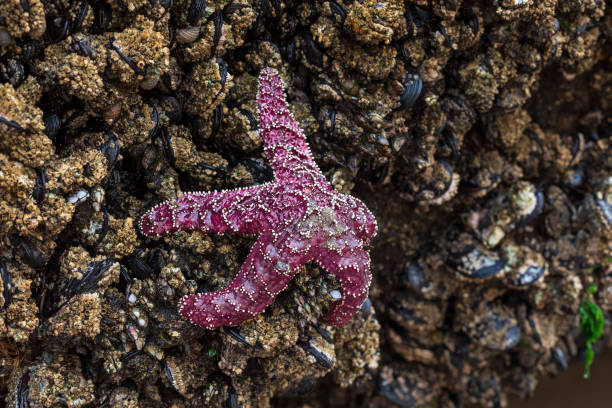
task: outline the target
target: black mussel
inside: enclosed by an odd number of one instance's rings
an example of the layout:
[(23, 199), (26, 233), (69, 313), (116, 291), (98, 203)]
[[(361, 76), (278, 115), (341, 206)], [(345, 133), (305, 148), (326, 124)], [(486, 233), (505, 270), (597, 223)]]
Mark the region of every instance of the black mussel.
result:
[(112, 50), (116, 52), (120, 59), (125, 63), (137, 74), (141, 75), (145, 75), (145, 72), (137, 66), (137, 65), (133, 60), (132, 58), (122, 53), (121, 49), (117, 46), (114, 44), (114, 40), (110, 38), (110, 46)]
[(218, 133), (220, 128), (223, 121), (223, 117), (224, 111), (223, 104), (219, 104), (215, 109), (213, 113), (213, 120), (211, 130), (211, 137), (213, 137)]
[(247, 347), (252, 348), (257, 348), (261, 349), (262, 348), (260, 344), (251, 345), (246, 339), (240, 332), (238, 327), (223, 327), (223, 333), (233, 340)]
[(368, 296), (360, 308), (360, 311), (364, 317), (364, 318), (368, 318), (373, 312), (374, 311), (372, 306), (372, 302)]
[(0, 81), (9, 83), (16, 88), (20, 86), (23, 82), (25, 78), (24, 68), (21, 62), (18, 60), (10, 58), (5, 63), (0, 65)]
[(21, 59), (24, 64), (32, 60), (37, 54), (41, 48), (39, 41), (28, 39), (21, 44), (22, 54)]
[(29, 408), (30, 406), (29, 391), (29, 387), (30, 371), (26, 370), (24, 374), (20, 378), (18, 387), (17, 396), (17, 408)]
[(31, 7), (29, 0), (20, 0), (20, 4), (23, 11), (28, 12), (30, 11), (30, 7)]
[(568, 368), (568, 364), (565, 355), (564, 351), (559, 347), (555, 347), (551, 349), (551, 358), (552, 360), (555, 364), (556, 368), (560, 371), (566, 371)]
[(522, 217), (517, 223), (517, 227), (521, 227), (526, 225), (535, 219), (542, 211), (544, 205), (545, 199), (544, 194), (540, 191), (536, 191), (535, 194), (536, 202), (534, 207), (532, 211), (528, 214)]
[(514, 286), (525, 286), (533, 284), (541, 278), (545, 272), (547, 268), (541, 266), (535, 265), (530, 265), (524, 269), (523, 273), (519, 274), (518, 279), (512, 281), (511, 284)]
[(104, 1), (95, 2), (94, 9), (94, 26), (93, 28), (95, 32), (103, 33), (107, 31), (110, 23), (112, 19), (112, 10), (110, 6)]
[(15, 248), (17, 253), (23, 260), (27, 264), (32, 267), (36, 269), (43, 268), (47, 261), (44, 254), (36, 247), (36, 245), (26, 238), (17, 236), (13, 236), (11, 241)]
[(126, 291), (130, 286), (132, 279), (127, 269), (122, 265), (120, 268), (120, 274), (119, 287), (124, 294)]
[(44, 199), (46, 192), (46, 178), (45, 173), (43, 169), (40, 168), (36, 170), (36, 183), (32, 193), (33, 198), (39, 203)]
[(238, 401), (238, 397), (233, 387), (231, 387), (229, 391), (229, 394), (227, 399), (224, 403), (224, 407), (222, 408), (240, 408), (240, 405)]
[(255, 116), (250, 110), (244, 109), (239, 109), (239, 113), (246, 117), (249, 123), (250, 130), (257, 130), (258, 128), (258, 122)]
[(115, 262), (111, 257), (100, 261), (95, 261), (89, 263), (83, 276), (82, 279), (70, 278), (64, 290), (68, 299), (75, 295), (89, 292), (95, 290), (100, 280)]
[(4, 261), (0, 260), (0, 276), (2, 279), (3, 288), (2, 289), (2, 294), (4, 301), (2, 307), (6, 309), (7, 306), (11, 303), (12, 299), (12, 277), (8, 269), (8, 267)]
[(103, 240), (106, 236), (109, 230), (109, 214), (108, 210), (104, 207), (101, 208), (101, 209), (103, 213), (103, 222), (101, 230), (100, 230), (97, 242), (99, 243), (103, 241)]
[(252, 158), (248, 158), (240, 162), (249, 172), (252, 175), (255, 182), (260, 184), (266, 182), (273, 180), (273, 171), (269, 164)]
[(155, 276), (155, 272), (154, 269), (136, 255), (133, 254), (127, 257), (126, 261), (132, 273), (132, 275), (139, 279), (145, 279), (150, 278)]
[(178, 99), (172, 96), (165, 96), (162, 102), (164, 110), (167, 116), (174, 122), (179, 122), (182, 118), (182, 108), (181, 104)]
[(75, 33), (81, 31), (82, 25), (87, 15), (89, 10), (89, 5), (87, 1), (82, 1), (80, 6), (74, 18), (70, 23), (70, 32)]
[[(321, 348), (311, 339), (307, 342), (300, 344), (300, 345), (304, 350), (307, 354), (313, 356), (315, 360), (318, 365), (325, 369), (329, 369), (333, 366), (335, 361), (335, 357), (327, 353)], [(333, 347), (333, 342), (330, 346)]]
[(305, 33), (304, 37), (306, 44), (306, 57), (308, 62), (322, 69), (323, 65), (323, 61), (324, 55), (321, 47), (317, 44), (309, 33)]
[(73, 39), (70, 45), (70, 49), (74, 52), (81, 56), (86, 57), (93, 59), (96, 57), (96, 53), (95, 49), (89, 42), (86, 38), (82, 38), (78, 39), (74, 38)]
[(110, 131), (106, 133), (106, 140), (99, 148), (99, 149), (108, 161), (108, 168), (111, 168), (115, 164), (117, 160), (119, 155), (120, 147), (118, 140), (114, 133)]
[(204, 15), (207, 5), (205, 0), (192, 0), (189, 8), (187, 14), (187, 20), (189, 24), (194, 25), (199, 25), (200, 21)]
[(329, 4), (332, 13), (338, 16), (341, 23), (344, 24), (347, 14), (346, 10), (341, 5), (334, 1), (330, 1)]
[(598, 210), (602, 217), (607, 223), (609, 228), (612, 228), (612, 204), (611, 197), (612, 199), (612, 194), (605, 195), (598, 191), (596, 202)]
[(449, 262), (461, 276), (472, 279), (486, 279), (497, 275), (502, 272), (505, 266), (505, 262), (496, 253), (473, 247), (467, 251), (460, 254), (450, 254)]
[(45, 127), (44, 133), (49, 137), (54, 138), (57, 134), (61, 126), (61, 121), (60, 117), (56, 114), (46, 114), (43, 116), (43, 120)]
[(160, 139), (162, 143), (163, 152), (170, 164), (174, 165), (175, 161), (175, 157), (174, 152), (171, 141), (171, 138), (167, 127), (162, 127), (158, 133)]
[(472, 31), (475, 36), (478, 32), (480, 27), (478, 18), (471, 7), (467, 7), (469, 8), (464, 9), (464, 22)]
[(295, 41), (293, 40), (291, 41), (290, 41), (286, 44), (281, 46), (280, 48), (281, 50), (281, 54), (286, 61), (290, 63), (295, 63), (297, 58), (296, 47)]
[(416, 101), (420, 95), (422, 90), (423, 85), (421, 76), (417, 73), (409, 73), (404, 75), (402, 82), (403, 90), (400, 99), (402, 106), (402, 108), (406, 109), (412, 106)]
[(152, 138), (155, 136), (159, 128), (159, 112), (156, 105), (154, 104), (149, 104), (152, 110), (150, 114), (150, 118), (153, 122), (153, 126), (149, 131), (149, 137)]
[(212, 18), (214, 23), (213, 46), (213, 50), (216, 50), (222, 35), (223, 19), (222, 13), (221, 11), (217, 11), (212, 14), (211, 18)]
[(64, 40), (67, 36), (69, 32), (70, 22), (67, 17), (61, 16), (52, 20), (51, 24), (48, 26), (47, 30), (49, 37), (50, 41), (54, 43)]
[[(125, 362), (130, 360), (135, 357), (141, 354), (142, 352), (141, 350), (135, 349), (128, 352), (121, 356), (121, 359), (120, 357), (121, 362)], [(165, 361), (162, 361), (162, 366), (166, 368)]]

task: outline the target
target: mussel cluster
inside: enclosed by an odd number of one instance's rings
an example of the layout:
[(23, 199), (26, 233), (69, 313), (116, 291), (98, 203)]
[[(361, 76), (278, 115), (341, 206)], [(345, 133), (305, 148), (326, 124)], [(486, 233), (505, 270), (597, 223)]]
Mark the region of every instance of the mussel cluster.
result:
[[(507, 395), (532, 396), (539, 376), (559, 373), (584, 352), (584, 340), (578, 327), (578, 309), (590, 286), (597, 286), (594, 301), (602, 307), (607, 322), (612, 324), (612, 13), (609, 2), (598, 0), (338, 0), (5, 0), (0, 4), (0, 398), (9, 407), (246, 407), (289, 406), (419, 407), (506, 406)], [(325, 326), (319, 320), (340, 288), (336, 280), (315, 265), (308, 265), (265, 313), (239, 326), (210, 331), (189, 324), (178, 315), (175, 305), (183, 294), (220, 289), (232, 279), (253, 242), (251, 237), (180, 232), (158, 241), (139, 235), (135, 222), (150, 206), (188, 191), (249, 186), (271, 180), (273, 175), (262, 148), (255, 103), (258, 71), (267, 66), (277, 68), (289, 86), (287, 97), (322, 169), (335, 188), (363, 199), (379, 220), (380, 232), (371, 249), (374, 280), (369, 297), (351, 323), (342, 327)]]

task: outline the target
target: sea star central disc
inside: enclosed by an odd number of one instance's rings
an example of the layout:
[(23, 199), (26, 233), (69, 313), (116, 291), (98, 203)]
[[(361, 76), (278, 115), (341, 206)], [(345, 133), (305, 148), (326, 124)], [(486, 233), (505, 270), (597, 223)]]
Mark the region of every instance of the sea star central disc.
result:
[(236, 325), (262, 312), (287, 285), (292, 278), (306, 262), (315, 261), (339, 279), (343, 289), (341, 298), (331, 303), (325, 322), (335, 325), (346, 323), (358, 310), (367, 296), (371, 280), (369, 253), (363, 248), (375, 234), (377, 228), (375, 218), (361, 201), (351, 196), (338, 193), (326, 180), (314, 161), (303, 133), (288, 108), (281, 79), (275, 69), (266, 68), (260, 74), (257, 98), (260, 127), (266, 154), (274, 170), (274, 181), (254, 187), (217, 192), (197, 192), (185, 194), (176, 201), (163, 203), (149, 210), (141, 219), (140, 228), (145, 235), (156, 237), (179, 230), (199, 230), (204, 232), (258, 234), (259, 237), (237, 275), (226, 288), (217, 291), (184, 296), (179, 303), (180, 313), (194, 323), (210, 329), (222, 326)]

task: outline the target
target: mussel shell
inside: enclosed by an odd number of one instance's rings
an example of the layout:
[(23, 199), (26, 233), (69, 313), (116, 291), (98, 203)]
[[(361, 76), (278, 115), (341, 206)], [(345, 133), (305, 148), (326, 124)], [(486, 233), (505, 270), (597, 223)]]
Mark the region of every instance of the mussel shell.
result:
[(519, 287), (523, 287), (531, 285), (538, 281), (546, 272), (546, 267), (538, 265), (530, 265), (522, 267), (522, 268), (518, 276), (506, 275), (506, 279), (511, 286)]
[(47, 261), (45, 256), (29, 239), (17, 236), (13, 236), (11, 241), (15, 248), (17, 253), (23, 260), (27, 264), (33, 268), (38, 269), (44, 267)]
[(408, 73), (403, 76), (402, 82), (403, 90), (400, 97), (400, 101), (402, 105), (402, 108), (406, 109), (414, 105), (414, 104), (419, 97), (422, 90), (423, 84), (421, 76), (417, 73)]
[(213, 113), (213, 120), (211, 130), (211, 137), (214, 137), (218, 132), (220, 128), (223, 121), (224, 109), (222, 103), (215, 108), (215, 109)]
[(240, 110), (239, 108), (239, 113), (246, 117), (249, 123), (250, 130), (257, 130), (258, 128), (258, 122), (254, 114), (249, 110), (241, 108)]
[(310, 34), (306, 33), (304, 37), (306, 44), (306, 57), (308, 62), (322, 69), (323, 65), (323, 61), (324, 55), (319, 45), (315, 42)]
[(56, 136), (61, 126), (61, 121), (60, 117), (56, 114), (49, 114), (43, 116), (43, 120), (45, 127), (44, 133), (48, 136), (52, 138)]
[(194, 25), (200, 22), (201, 18), (203, 17), (206, 10), (207, 5), (205, 0), (192, 0), (189, 7), (187, 15), (187, 19), (188, 23)]
[(313, 356), (317, 364), (324, 369), (328, 369), (332, 368), (335, 362), (335, 358), (327, 354), (322, 350), (320, 350), (312, 340), (308, 340), (310, 341), (300, 344), (300, 345), (308, 355)]
[(0, 260), (0, 276), (2, 279), (2, 294), (4, 302), (1, 306), (5, 308), (11, 303), (12, 299), (12, 277), (8, 269), (8, 267), (4, 261)]
[(222, 13), (221, 11), (217, 11), (210, 17), (212, 18), (214, 23), (213, 46), (213, 50), (216, 50), (222, 35), (223, 19)]
[(99, 148), (99, 149), (108, 161), (108, 168), (111, 168), (115, 164), (117, 160), (119, 155), (120, 147), (118, 140), (114, 133), (109, 131), (106, 135), (106, 140)]
[(81, 56), (86, 57), (93, 59), (96, 57), (96, 51), (95, 49), (86, 38), (82, 38), (78, 39), (73, 39), (70, 45), (70, 49), (76, 53)]
[(607, 190), (597, 192), (595, 195), (595, 200), (598, 214), (603, 218), (607, 224), (608, 228), (612, 228), (612, 187), (608, 187)]
[(115, 262), (111, 257), (103, 260), (91, 262), (87, 265), (86, 271), (81, 279), (70, 278), (63, 292), (70, 298), (75, 295), (90, 292), (95, 290), (100, 280), (108, 270)]
[(341, 23), (344, 24), (347, 14), (346, 10), (341, 5), (334, 1), (329, 1), (329, 6), (332, 12), (338, 16), (339, 16), (340, 20)]
[(33, 198), (39, 203), (44, 199), (46, 192), (46, 177), (45, 173), (43, 169), (36, 169), (36, 183), (32, 193)]
[(516, 223), (517, 227), (521, 227), (526, 225), (535, 219), (542, 211), (545, 202), (545, 198), (544, 194), (540, 191), (535, 191), (536, 199), (536, 204), (533, 210), (530, 214), (524, 216)]
[(474, 247), (472, 250), (461, 255), (452, 255), (450, 261), (451, 265), (455, 266), (456, 270), (461, 276), (472, 279), (484, 279), (494, 277), (503, 271), (505, 263), (501, 258), (494, 253), (484, 253), (480, 250)]
[(568, 364), (565, 355), (564, 351), (559, 347), (555, 347), (550, 350), (552, 360), (559, 371), (566, 371), (568, 368)]
[(74, 18), (70, 24), (70, 29), (73, 33), (81, 31), (82, 25), (88, 13), (89, 9), (89, 4), (84, 0), (81, 4), (80, 8)]

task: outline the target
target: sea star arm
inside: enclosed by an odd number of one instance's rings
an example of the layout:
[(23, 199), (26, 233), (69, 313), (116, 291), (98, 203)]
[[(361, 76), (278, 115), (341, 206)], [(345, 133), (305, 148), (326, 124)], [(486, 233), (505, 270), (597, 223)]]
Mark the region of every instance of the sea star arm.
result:
[(213, 292), (184, 296), (179, 303), (179, 310), (181, 314), (192, 322), (207, 328), (212, 329), (222, 326), (233, 326), (253, 317), (263, 311), (287, 285), (304, 261), (300, 256), (293, 256), (283, 245), (279, 245), (279, 241), (284, 241), (286, 237), (278, 238), (278, 234), (267, 231), (262, 234), (254, 245), (236, 277), (223, 289)]
[(257, 97), (259, 120), (259, 125), (264, 143), (266, 154), (275, 172), (276, 178), (280, 180), (294, 178), (298, 172), (302, 182), (308, 182), (314, 183), (319, 180), (311, 180), (303, 177), (309, 174), (313, 177), (323, 177), (318, 169), (299, 123), (294, 119), (288, 107), (283, 84), (277, 71), (272, 68), (265, 68), (259, 78), (259, 85)]
[(346, 248), (340, 253), (333, 250), (323, 250), (316, 256), (315, 260), (325, 269), (336, 276), (342, 285), (342, 299), (331, 302), (328, 314), (324, 317), (323, 321), (328, 324), (333, 325), (339, 325), (347, 323), (360, 308), (368, 295), (368, 289), (371, 282), (370, 265), (370, 258), (368, 252), (360, 248)]
[(213, 232), (220, 233), (233, 232), (247, 234), (255, 234), (269, 228), (270, 220), (267, 201), (271, 198), (267, 184), (252, 187), (228, 191), (214, 192), (201, 192), (187, 193), (174, 201), (167, 201), (152, 208), (141, 218), (140, 226), (142, 233), (153, 238), (180, 230), (199, 230), (206, 233)]

